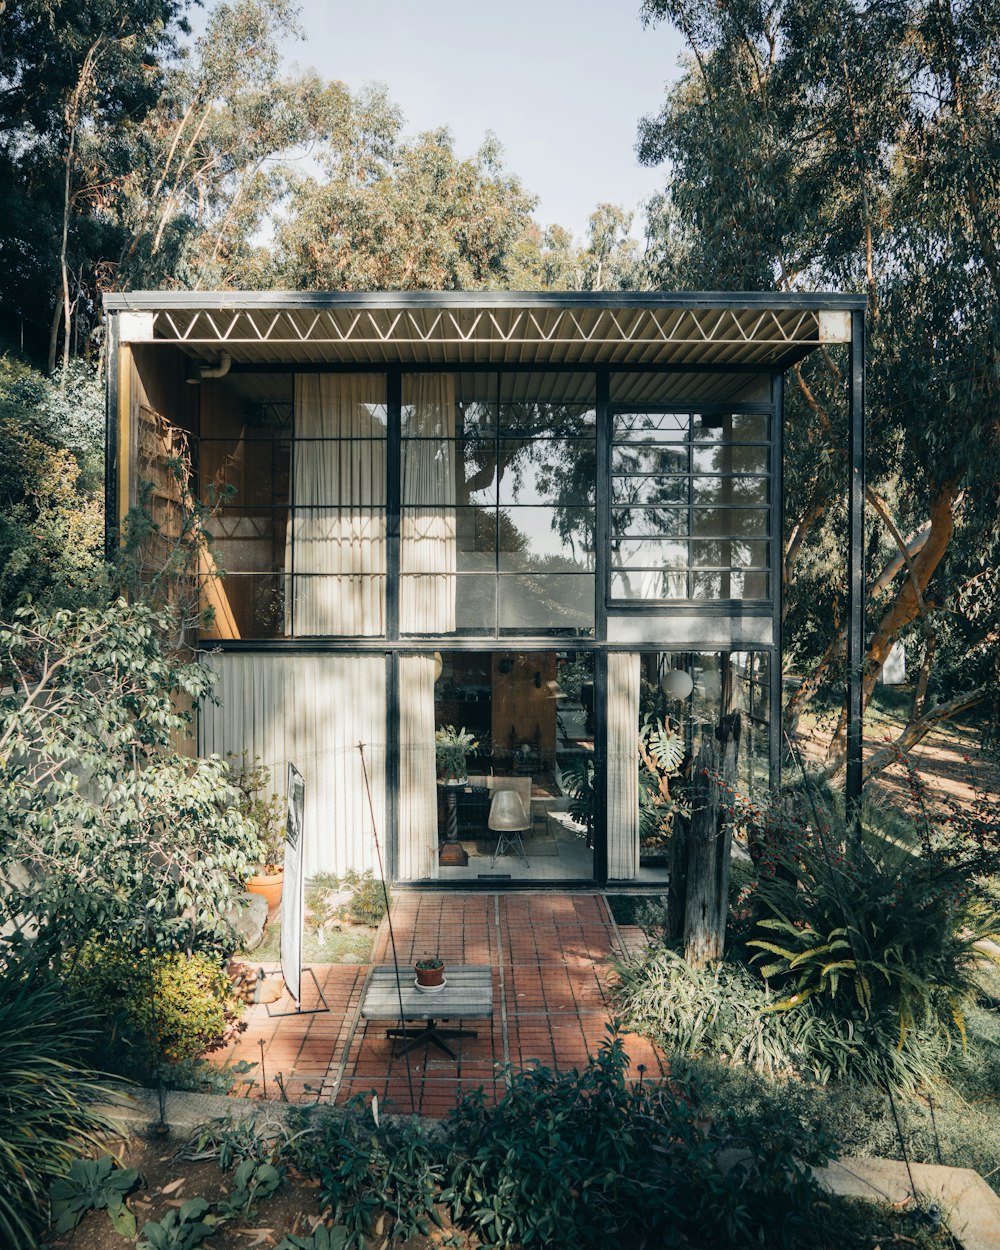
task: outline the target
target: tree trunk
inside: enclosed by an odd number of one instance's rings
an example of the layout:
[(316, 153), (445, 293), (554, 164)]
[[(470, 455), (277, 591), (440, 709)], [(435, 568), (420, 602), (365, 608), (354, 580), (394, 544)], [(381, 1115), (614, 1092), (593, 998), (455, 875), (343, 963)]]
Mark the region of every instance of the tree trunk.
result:
[(687, 851), (686, 894), (684, 910), (684, 951), (687, 962), (697, 969), (722, 958), (728, 907), (729, 869), (733, 827), (724, 809), (735, 782), (741, 727), (740, 713), (735, 712), (722, 717), (715, 734), (704, 741), (695, 762), (691, 823)]
[[(945, 554), (954, 532), (953, 508), (959, 492), (957, 481), (948, 481), (941, 486), (930, 508), (930, 529), (926, 540), (912, 560), (909, 576), (902, 582), (896, 598), (879, 623), (868, 647), (862, 682), (862, 703), (864, 710), (869, 706), (877, 681), (889, 652), (903, 628), (921, 615), (923, 597), (931, 578)], [(847, 712), (845, 700), (828, 752), (829, 764), (826, 771), (831, 775), (842, 767), (846, 758), (846, 734)]]

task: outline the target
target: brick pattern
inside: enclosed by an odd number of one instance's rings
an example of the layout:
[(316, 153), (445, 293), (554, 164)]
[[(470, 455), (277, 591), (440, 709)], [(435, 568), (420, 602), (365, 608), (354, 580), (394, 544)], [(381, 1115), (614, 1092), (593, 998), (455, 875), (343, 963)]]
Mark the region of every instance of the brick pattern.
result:
[[(396, 892), (390, 924), (382, 922), (372, 960), (377, 964), (392, 963), (393, 940), (401, 969), (425, 955), (439, 954), (447, 963), (487, 964), (493, 969), (494, 1013), (492, 1020), (467, 1021), (461, 1026), (479, 1030), (478, 1038), (454, 1040), (455, 1061), (432, 1047), (394, 1058), (384, 1022), (361, 1020), (359, 1007), (368, 967), (336, 965), (313, 968), (331, 1011), (314, 1015), (269, 1016), (266, 1006), (251, 1007), (246, 1014), (247, 1027), (233, 1047), (212, 1058), (263, 1062), (253, 1094), (287, 1098), (291, 1101), (337, 1100), (374, 1093), (390, 1111), (445, 1116), (460, 1097), (481, 1087), (490, 1102), (503, 1094), (507, 1064), (519, 1069), (536, 1062), (563, 1071), (582, 1065), (606, 1037), (610, 1017), (607, 991), (613, 955), (622, 953), (620, 936), (602, 896), (529, 893), (471, 894)], [(625, 1040), (634, 1073), (642, 1065), (648, 1079), (660, 1079), (666, 1071), (662, 1055), (646, 1040), (630, 1034)], [(303, 1009), (318, 1004), (311, 977), (303, 975)], [(292, 1002), (280, 999), (271, 1012), (291, 1010)]]

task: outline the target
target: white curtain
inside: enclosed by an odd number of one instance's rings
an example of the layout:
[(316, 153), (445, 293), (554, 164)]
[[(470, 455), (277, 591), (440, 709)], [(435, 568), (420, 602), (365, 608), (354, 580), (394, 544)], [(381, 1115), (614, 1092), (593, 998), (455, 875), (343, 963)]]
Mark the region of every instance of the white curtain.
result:
[(304, 868), (307, 878), (324, 871), (341, 876), (350, 871), (378, 870), (373, 832), (358, 743), (364, 742), (377, 830), (384, 849), (385, 827), (385, 657), (348, 655), (297, 656), (213, 653), (205, 661), (217, 672), (216, 692), (221, 704), (204, 706), (199, 715), (199, 753), (240, 754), (245, 749), (251, 762), (257, 756), (271, 769), (273, 791), (284, 795), (288, 760), (294, 763), (305, 779)]
[(402, 449), (401, 481), (402, 485), (400, 627), (403, 633), (442, 634), (454, 632), (456, 579), (455, 391), (453, 378), (446, 374), (409, 375), (404, 381), (403, 401), (408, 410)]
[[(385, 380), (383, 375), (300, 374), (296, 376), (295, 435), (290, 541), (286, 545), (286, 572), (297, 574), (293, 583), (295, 602), (291, 624), (296, 635), (370, 636), (385, 633), (386, 428), (376, 412), (385, 400)], [(286, 595), (286, 613), (292, 596)]]
[[(401, 483), (402, 495), (401, 537), (400, 628), (403, 633), (436, 635), (454, 632), (456, 583), (455, 391), (453, 377), (443, 374), (425, 374), (404, 378), (405, 434), (402, 445)], [(434, 656), (408, 656), (399, 660), (399, 711), (400, 785), (398, 815), (399, 876), (408, 880), (430, 879), (438, 875), (438, 848), (434, 694), (435, 664)]]
[(608, 653), (607, 690), (607, 807), (608, 877), (615, 880), (628, 880), (637, 876), (639, 864), (638, 724), (639, 720), (640, 656), (638, 652)]
[(436, 661), (433, 655), (400, 656), (398, 690), (400, 759), (398, 815), (398, 875), (405, 880), (420, 880), (438, 876), (438, 839), (435, 743), (434, 688)]

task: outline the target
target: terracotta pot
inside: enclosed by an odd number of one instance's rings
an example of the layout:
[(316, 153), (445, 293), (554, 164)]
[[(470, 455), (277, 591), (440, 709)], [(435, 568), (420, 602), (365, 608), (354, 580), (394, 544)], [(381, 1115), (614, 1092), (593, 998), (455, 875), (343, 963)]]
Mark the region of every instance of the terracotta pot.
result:
[(434, 968), (426, 968), (414, 967), (417, 983), (424, 986), (436, 986), (442, 984), (444, 977), (444, 965)]
[(281, 901), (283, 885), (283, 870), (273, 874), (261, 874), (251, 877), (246, 884), (248, 892), (259, 895), (265, 899), (269, 912), (273, 913), (279, 906)]

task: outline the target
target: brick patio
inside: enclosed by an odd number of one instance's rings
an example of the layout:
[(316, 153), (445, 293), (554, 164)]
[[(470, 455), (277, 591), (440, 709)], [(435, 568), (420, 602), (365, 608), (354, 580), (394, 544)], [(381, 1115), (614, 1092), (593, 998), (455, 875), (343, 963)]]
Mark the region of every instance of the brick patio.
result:
[[(467, 1022), (480, 1036), (454, 1041), (455, 1061), (434, 1049), (415, 1048), (408, 1056), (393, 1058), (384, 1023), (360, 1019), (360, 1002), (369, 967), (354, 965), (326, 965), (313, 968), (331, 1011), (324, 1014), (272, 1017), (265, 1006), (251, 1007), (245, 1016), (247, 1027), (234, 1046), (212, 1058), (260, 1062), (254, 1094), (275, 1097), (283, 1090), (290, 1101), (345, 1100), (353, 1094), (375, 1092), (390, 1110), (440, 1116), (450, 1111), (459, 1096), (482, 1086), (491, 1101), (503, 1093), (505, 1066), (524, 1067), (535, 1061), (563, 1071), (582, 1064), (606, 1036), (610, 960), (630, 944), (611, 918), (605, 899), (599, 894), (499, 893), (397, 893), (391, 914), (399, 964), (406, 969), (419, 957), (434, 953), (453, 964), (487, 964), (493, 969), (494, 1019)], [(662, 1059), (648, 1042), (630, 1034), (625, 1043), (634, 1070), (642, 1063), (652, 1078), (663, 1075)], [(373, 963), (392, 963), (389, 927), (384, 920), (376, 938)], [(303, 976), (303, 1009), (318, 1004), (309, 973)], [(290, 1010), (293, 1004), (286, 998), (270, 1006), (272, 1012)]]

